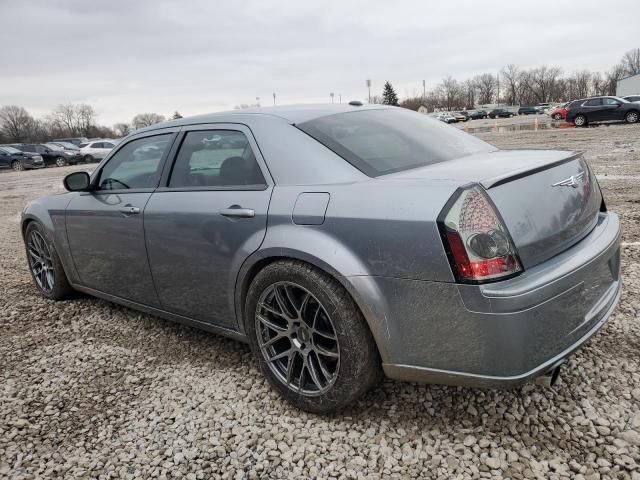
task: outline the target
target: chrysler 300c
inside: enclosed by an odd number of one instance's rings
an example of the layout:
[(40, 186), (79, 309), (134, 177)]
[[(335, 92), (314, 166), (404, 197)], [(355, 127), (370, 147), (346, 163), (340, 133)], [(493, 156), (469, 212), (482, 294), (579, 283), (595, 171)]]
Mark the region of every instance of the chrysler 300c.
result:
[(68, 192), (32, 201), (24, 209), (21, 225), (31, 274), (40, 294), (56, 301), (78, 291), (248, 342), (265, 377), (282, 396), (301, 409), (322, 413), (345, 405), (362, 395), (383, 373), (392, 379), (487, 387), (519, 385), (531, 379), (554, 377), (561, 363), (603, 325), (620, 299), (619, 218), (607, 209), (596, 179), (580, 153), (563, 151), (505, 151), (426, 116), (396, 107), (343, 105), (262, 108), (181, 119), (138, 130), (118, 144), (91, 173), (73, 172), (63, 180)]

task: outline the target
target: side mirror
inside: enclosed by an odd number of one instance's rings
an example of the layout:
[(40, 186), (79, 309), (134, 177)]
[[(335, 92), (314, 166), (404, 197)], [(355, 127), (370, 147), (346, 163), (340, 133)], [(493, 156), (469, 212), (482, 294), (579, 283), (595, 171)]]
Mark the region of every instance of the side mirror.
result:
[(64, 178), (63, 182), (64, 186), (67, 190), (71, 192), (78, 191), (88, 191), (90, 186), (90, 175), (86, 172), (74, 172), (69, 174)]

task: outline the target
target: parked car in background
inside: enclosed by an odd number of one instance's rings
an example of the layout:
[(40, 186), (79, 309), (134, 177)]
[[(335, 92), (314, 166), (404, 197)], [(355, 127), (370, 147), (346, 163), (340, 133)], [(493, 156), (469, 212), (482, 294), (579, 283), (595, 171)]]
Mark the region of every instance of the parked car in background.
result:
[(640, 102), (640, 95), (629, 95), (622, 97), (622, 98), (630, 102), (632, 102), (636, 103)]
[[(79, 291), (156, 315), (249, 342), (255, 364), (282, 397), (298, 407), (319, 414), (355, 403), (384, 373), (391, 379), (488, 387), (512, 387), (541, 376), (553, 382), (566, 358), (596, 334), (613, 312), (621, 294), (619, 217), (607, 209), (595, 176), (580, 152), (533, 150), (500, 150), (480, 139), (415, 112), (398, 107), (337, 105), (272, 107), (199, 116), (141, 129), (125, 139), (92, 174), (74, 171), (63, 180), (68, 192), (33, 200), (23, 208), (20, 225), (34, 288), (48, 300), (61, 300)], [(243, 146), (230, 142), (205, 142), (215, 136), (243, 138)]]
[(449, 112), (439, 112), (434, 115), (436, 119), (448, 124), (455, 123), (457, 122), (457, 119)]
[(0, 168), (11, 168), (16, 171), (21, 171), (27, 169), (35, 169), (44, 167), (43, 157), (39, 155), (21, 151), (9, 145), (0, 145)]
[(468, 119), (471, 120), (482, 119), (486, 119), (488, 115), (486, 111), (482, 110), (470, 110), (465, 112)]
[(568, 106), (566, 116), (566, 121), (574, 123), (575, 126), (581, 127), (593, 123), (613, 121), (625, 121), (628, 123), (637, 123), (640, 119), (640, 104), (631, 102), (619, 97), (611, 96), (600, 96), (574, 101)]
[(489, 112), (488, 116), (493, 119), (496, 118), (509, 118), (515, 116), (515, 113), (511, 111), (504, 109), (494, 109)]
[(537, 108), (533, 106), (523, 106), (518, 109), (518, 115), (524, 115), (539, 114), (540, 110)]
[(549, 115), (552, 119), (557, 120), (564, 120), (566, 117), (568, 103), (567, 103), (563, 105), (555, 108), (549, 112)]
[(89, 163), (99, 161), (103, 159), (115, 146), (116, 142), (112, 140), (99, 140), (86, 143), (80, 149), (80, 153), (85, 163)]
[(50, 144), (13, 144), (14, 147), (21, 151), (42, 155), (45, 165), (51, 165), (64, 166), (68, 164), (75, 165), (83, 158), (78, 151), (66, 150), (58, 145)]
[(467, 116), (464, 113), (460, 112), (450, 112), (451, 115), (455, 118), (456, 122), (464, 122), (468, 120)]
[(57, 145), (67, 150), (73, 150), (75, 151), (80, 149), (81, 148), (77, 145), (67, 142), (58, 142), (50, 141), (52, 142), (47, 142), (51, 144)]
[(66, 142), (71, 143), (77, 146), (84, 142), (88, 142), (89, 140), (85, 137), (71, 137), (69, 138), (61, 138), (52, 140), (52, 142)]

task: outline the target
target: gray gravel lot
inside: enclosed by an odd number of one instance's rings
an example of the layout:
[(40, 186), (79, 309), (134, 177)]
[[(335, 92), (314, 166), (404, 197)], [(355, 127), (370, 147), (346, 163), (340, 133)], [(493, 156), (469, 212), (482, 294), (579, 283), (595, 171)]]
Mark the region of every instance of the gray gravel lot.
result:
[(297, 411), (277, 397), (257, 370), (245, 345), (88, 297), (57, 303), (40, 299), (30, 281), (18, 228), (19, 213), (27, 200), (62, 189), (61, 176), (82, 166), (0, 174), (0, 477), (9, 478), (310, 478), (623, 478), (640, 479), (640, 185), (640, 126), (621, 126), (580, 129), (482, 133), (478, 135), (503, 148), (567, 148), (583, 150), (599, 177), (610, 209), (619, 212), (625, 225), (622, 270), (625, 288), (620, 305), (603, 331), (571, 359), (558, 385), (548, 390), (531, 384), (511, 392), (385, 382), (348, 410), (325, 418)]

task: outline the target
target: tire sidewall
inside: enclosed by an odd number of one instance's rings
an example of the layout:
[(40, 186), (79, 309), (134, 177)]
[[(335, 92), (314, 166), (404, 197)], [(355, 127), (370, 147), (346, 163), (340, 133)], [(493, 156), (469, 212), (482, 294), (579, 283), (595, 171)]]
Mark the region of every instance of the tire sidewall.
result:
[[(625, 122), (633, 124), (638, 122), (640, 118), (640, 114), (638, 112), (632, 111), (630, 112), (628, 112), (625, 116)], [(631, 121), (630, 122), (629, 117), (633, 114), (635, 114), (635, 120)]]
[(24, 166), (22, 164), (19, 160), (14, 160), (11, 164), (11, 168), (15, 171), (22, 171), (24, 170)]
[(58, 167), (62, 167), (66, 165), (67, 163), (63, 157), (58, 157), (55, 159), (55, 163)]
[[(587, 121), (586, 116), (579, 114), (581, 115), (577, 115), (574, 119), (574, 124), (579, 127), (581, 127), (587, 125)], [(578, 118), (582, 118), (584, 120), (583, 123), (579, 124), (577, 122)]]
[[(368, 372), (372, 367), (372, 360), (379, 371), (379, 362), (371, 334), (360, 312), (354, 302), (337, 282), (327, 275), (300, 262), (278, 262), (267, 266), (257, 275), (248, 290), (245, 305), (245, 329), (251, 349), (259, 365), (260, 369), (271, 385), (281, 396), (298, 408), (315, 413), (324, 413), (344, 406), (363, 394), (375, 380), (375, 376)], [(337, 336), (340, 354), (340, 363), (337, 377), (332, 387), (325, 393), (315, 396), (303, 396), (291, 390), (279, 380), (271, 370), (258, 346), (255, 322), (255, 316), (258, 300), (266, 288), (281, 281), (293, 282), (310, 291), (322, 305), (330, 317)], [(374, 345), (375, 353), (369, 352), (371, 345)]]

